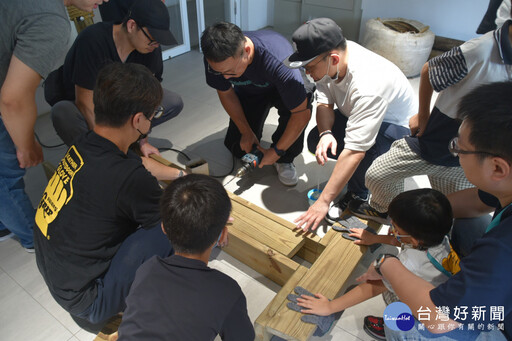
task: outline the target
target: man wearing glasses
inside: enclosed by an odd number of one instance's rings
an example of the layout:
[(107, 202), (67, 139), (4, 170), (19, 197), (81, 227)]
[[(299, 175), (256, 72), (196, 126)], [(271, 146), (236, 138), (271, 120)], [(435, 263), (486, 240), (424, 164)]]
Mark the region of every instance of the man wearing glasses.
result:
[[(80, 33), (67, 55), (64, 65), (54, 73), (57, 77), (61, 71), (62, 80), (54, 83), (63, 87), (62, 94), (52, 101), (52, 121), (58, 134), (66, 144), (70, 145), (76, 136), (94, 127), (94, 108), (92, 98), (92, 91), (97, 74), (101, 67), (112, 62), (125, 62), (138, 63), (147, 66), (158, 80), (162, 80), (163, 67), (160, 44), (169, 45), (177, 44), (176, 40), (169, 30), (169, 16), (166, 6), (159, 0), (136, 0), (122, 23), (116, 24), (105, 22), (101, 22), (91, 26)], [(178, 115), (184, 106), (180, 96), (164, 88), (164, 94), (161, 105), (164, 109), (162, 116), (154, 119), (153, 126), (160, 124)], [(147, 143), (147, 138), (140, 141), (141, 152), (146, 156), (153, 153), (158, 154), (158, 150)], [(48, 80), (46, 87), (51, 86)], [(56, 99), (61, 100), (55, 104)]]
[[(412, 87), (402, 72), (393, 63), (353, 42), (345, 39), (339, 26), (330, 18), (318, 18), (307, 22), (295, 31), (292, 38), (298, 50), (289, 56), (284, 63), (291, 68), (303, 68), (315, 81), (317, 88), (317, 127), (310, 132), (308, 138), (308, 149), (315, 154), (319, 164), (324, 165), (329, 158), (337, 160), (333, 173), (318, 200), (302, 215), (295, 222), (306, 231), (311, 226), (314, 231), (325, 217), (331, 224), (340, 219), (342, 212), (348, 205), (358, 204), (367, 201), (369, 194), (364, 182), (365, 172), (374, 160), (389, 149), (392, 142), (408, 133), (407, 124), (409, 119), (416, 111), (416, 103)], [(342, 191), (347, 184), (347, 192), (340, 200), (331, 204)]]
[(35, 218), (34, 240), (38, 267), (55, 300), (82, 323), (81, 319), (97, 324), (125, 309), (124, 299), (127, 295), (139, 265), (154, 255), (167, 258), (172, 248), (160, 227), (159, 201), (162, 191), (157, 180), (173, 180), (182, 175), (179, 170), (167, 167), (147, 157), (140, 157), (128, 147), (147, 133), (151, 127), (151, 122), (161, 111), (162, 89), (158, 81), (148, 69), (142, 65), (133, 63), (113, 63), (106, 66), (99, 72), (94, 90), (95, 124), (92, 130), (77, 137), (58, 166), (46, 189), (38, 206)]
[[(230, 121), (224, 144), (237, 158), (258, 148), (264, 155), (259, 167), (273, 164), (276, 168), (280, 182), (287, 186), (297, 185), (298, 179), (293, 160), (303, 150), (304, 129), (308, 123), (311, 115), (310, 107), (311, 91), (305, 90), (303, 78), (298, 70), (290, 70), (282, 62), (292, 50), (291, 46), (285, 38), (275, 32), (267, 30), (248, 32), (243, 32), (235, 24), (220, 22), (209, 27), (202, 33), (201, 46), (205, 59), (206, 80), (208, 85), (216, 89), (221, 103), (230, 117)], [(278, 126), (272, 137), (272, 146), (266, 150), (260, 144), (264, 123), (272, 106), (278, 110), (279, 118)]]

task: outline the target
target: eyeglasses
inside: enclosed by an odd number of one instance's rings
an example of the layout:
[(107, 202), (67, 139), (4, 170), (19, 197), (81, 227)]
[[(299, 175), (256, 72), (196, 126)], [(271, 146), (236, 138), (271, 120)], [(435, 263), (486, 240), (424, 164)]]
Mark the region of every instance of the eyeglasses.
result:
[(396, 228), (392, 222), (390, 229), (390, 234), (394, 236), (400, 244), (401, 242), (402, 244), (401, 238), (403, 238), (412, 237), (409, 235), (400, 235), (396, 229)]
[(239, 60), (238, 61), (233, 71), (234, 71), (233, 73), (227, 72), (220, 72), (213, 69), (211, 67), (209, 63), (207, 65), (207, 69), (209, 73), (219, 76), (219, 75), (226, 76), (235, 76), (237, 75), (236, 71), (240, 62), (242, 59), (244, 53), (244, 49), (242, 49)]
[(152, 122), (152, 120), (156, 118), (157, 119), (161, 117), (163, 115), (164, 109), (162, 106), (160, 106), (156, 108), (152, 115), (148, 117), (144, 115), (148, 120), (148, 121)]
[(136, 23), (137, 25), (145, 36), (149, 41), (148, 45), (151, 46), (158, 46), (159, 44), (159, 42), (153, 39), (147, 34), (142, 26), (137, 23)]
[(311, 73), (316, 66), (327, 57), (327, 54), (326, 54), (315, 63), (313, 64), (310, 63), (305, 66), (304, 65), (304, 70), (309, 73)]
[(458, 141), (458, 137), (454, 137), (449, 143), (449, 144), (448, 148), (450, 153), (455, 157), (457, 157), (459, 153), (460, 154), (480, 154), (492, 156), (499, 156), (497, 155), (489, 152), (483, 151), (468, 151), (462, 150), (459, 148)]

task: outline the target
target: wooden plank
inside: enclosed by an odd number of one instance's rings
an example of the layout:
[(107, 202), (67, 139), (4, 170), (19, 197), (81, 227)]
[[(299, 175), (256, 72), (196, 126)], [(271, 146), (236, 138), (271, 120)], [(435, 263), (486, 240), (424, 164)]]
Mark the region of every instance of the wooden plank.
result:
[[(336, 297), (363, 255), (366, 250), (366, 247), (357, 246), (350, 241), (342, 238), (340, 233), (334, 235), (325, 249), (303, 278), (297, 284), (314, 293), (319, 292), (332, 299)], [(280, 307), (272, 320), (267, 323), (267, 330), (270, 334), (277, 335), (288, 340), (297, 340), (304, 341), (309, 339), (316, 329), (315, 325), (302, 322), (300, 318), (302, 314), (289, 309), (285, 305)]]
[(273, 281), (282, 287), (298, 268), (299, 264), (275, 250), (248, 236), (242, 231), (240, 231), (233, 226), (229, 227), (229, 244), (223, 250), (232, 256)]
[(232, 200), (233, 207), (231, 215), (233, 216), (234, 220), (233, 224), (236, 228), (254, 239), (288, 257), (295, 255), (305, 242), (302, 236), (276, 221), (275, 215), (267, 211), (261, 212), (254, 209), (255, 205), (247, 206), (241, 203), (237, 200)]
[(118, 335), (117, 331), (122, 321), (122, 317), (121, 313), (117, 315), (110, 318), (105, 325), (97, 335), (94, 339), (93, 341), (113, 341), (117, 340)]
[(266, 330), (266, 326), (268, 322), (272, 319), (281, 306), (286, 304), (288, 302), (286, 298), (288, 294), (294, 290), (298, 283), (306, 273), (308, 269), (300, 264), (295, 272), (267, 306), (263, 312), (259, 315), (254, 324), (254, 327), (257, 341), (269, 341), (272, 335), (268, 334)]

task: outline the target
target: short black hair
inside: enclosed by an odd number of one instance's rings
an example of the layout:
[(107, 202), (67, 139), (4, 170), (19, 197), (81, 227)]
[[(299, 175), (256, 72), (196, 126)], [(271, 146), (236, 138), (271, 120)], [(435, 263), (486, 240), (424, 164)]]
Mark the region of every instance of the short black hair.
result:
[(205, 29), (201, 36), (201, 49), (206, 59), (215, 62), (221, 62), (231, 57), (235, 57), (239, 52), (242, 45), (246, 40), (246, 39), (242, 31), (237, 25), (226, 22), (218, 22)]
[(446, 196), (439, 191), (427, 188), (419, 189), (402, 192), (393, 199), (388, 208), (388, 214), (391, 218), (400, 228), (419, 241), (420, 245), (426, 248), (439, 245), (450, 231), (452, 224), (453, 217), (451, 205)]
[(93, 96), (95, 119), (96, 124), (113, 127), (120, 127), (124, 125), (132, 115), (141, 112), (149, 118), (161, 102), (163, 93), (160, 83), (147, 67), (141, 64), (116, 62), (108, 64), (101, 69), (97, 77), (94, 89)]
[(162, 222), (167, 235), (176, 252), (191, 254), (201, 254), (217, 240), (228, 220), (231, 210), (231, 201), (224, 187), (217, 181), (209, 176), (198, 174), (191, 174), (173, 181), (165, 190), (160, 203)]
[[(511, 163), (512, 157), (512, 82), (499, 82), (482, 85), (474, 89), (463, 97), (459, 103), (457, 117), (465, 122), (470, 128), (469, 141), (478, 151), (482, 151), (499, 156)], [(483, 159), (489, 156), (485, 154), (477, 154), (477, 156)]]

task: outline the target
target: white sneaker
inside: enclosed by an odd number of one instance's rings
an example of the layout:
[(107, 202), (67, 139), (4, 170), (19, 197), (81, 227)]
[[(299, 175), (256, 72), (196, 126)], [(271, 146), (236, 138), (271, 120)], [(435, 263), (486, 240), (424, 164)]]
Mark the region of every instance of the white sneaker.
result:
[(298, 183), (298, 179), (296, 169), (293, 163), (274, 163), (274, 165), (277, 171), (278, 175), (278, 177), (281, 183), (286, 186), (294, 186)]

